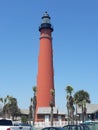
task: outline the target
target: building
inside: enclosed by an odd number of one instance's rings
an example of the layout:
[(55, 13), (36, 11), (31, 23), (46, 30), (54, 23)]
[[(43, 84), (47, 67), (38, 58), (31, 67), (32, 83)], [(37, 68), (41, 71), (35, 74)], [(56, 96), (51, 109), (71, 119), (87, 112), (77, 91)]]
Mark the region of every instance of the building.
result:
[[(53, 96), (51, 95), (51, 91), (52, 89), (55, 93), (54, 82), (54, 76), (53, 61), (53, 57), (52, 40), (52, 36), (53, 28), (50, 22), (50, 18), (51, 19), (47, 12), (46, 11), (42, 17), (42, 22), (40, 26), (39, 25), (40, 39), (40, 45), (38, 61), (38, 71), (37, 80), (37, 84), (36, 99), (37, 99), (36, 110), (35, 120), (38, 121), (42, 120), (42, 116), (39, 115), (40, 109), (41, 111), (44, 106), (44, 110), (47, 109), (49, 109), (50, 105), (50, 102), (53, 102), (53, 106), (55, 107), (55, 96)], [(47, 119), (47, 116), (46, 117)]]
[[(98, 120), (98, 104), (86, 104), (86, 115), (85, 120), (94, 120), (92, 121)], [(79, 119), (81, 122), (82, 118), (82, 112), (81, 107), (78, 107), (77, 112), (77, 114), (79, 115)]]

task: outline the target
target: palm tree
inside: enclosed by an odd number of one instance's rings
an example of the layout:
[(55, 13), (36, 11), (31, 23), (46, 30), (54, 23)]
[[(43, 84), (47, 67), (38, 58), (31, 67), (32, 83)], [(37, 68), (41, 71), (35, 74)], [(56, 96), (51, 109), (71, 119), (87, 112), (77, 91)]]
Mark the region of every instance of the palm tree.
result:
[[(2, 109), (3, 111), (3, 107), (1, 107), (0, 110), (0, 115), (4, 114), (3, 113)], [(3, 103), (3, 98), (0, 98), (0, 102)]]
[(20, 113), (20, 111), (17, 104), (17, 99), (11, 96), (7, 96), (5, 99), (6, 102), (3, 108), (3, 114), (6, 115), (4, 116), (10, 118), (11, 116), (13, 121), (14, 119), (14, 117), (19, 115)]
[(71, 97), (73, 90), (74, 89), (70, 86), (67, 86), (65, 89), (68, 95), (69, 94)]
[(31, 103), (29, 107), (29, 119), (31, 120), (33, 117), (33, 105), (32, 101), (33, 103), (33, 99), (32, 97), (30, 101)]
[(34, 96), (36, 96), (36, 92), (37, 90), (35, 85), (34, 87), (32, 87), (34, 94)]
[(77, 99), (74, 98), (74, 103), (76, 107), (75, 106), (76, 114), (75, 119), (76, 121), (76, 125), (78, 123), (77, 120), (77, 103), (78, 105)]
[(7, 107), (4, 106), (9, 102), (9, 97), (11, 96), (8, 95), (4, 98), (0, 98), (0, 100), (3, 104), (3, 115), (4, 117), (7, 116), (8, 112)]
[(0, 98), (0, 102), (3, 102), (3, 98)]
[(50, 104), (51, 110), (51, 116), (50, 123), (51, 121), (51, 126), (53, 126), (53, 112), (54, 100), (55, 93), (54, 89), (52, 89), (50, 90), (51, 98)]
[(89, 92), (87, 92), (83, 90), (80, 90), (74, 94), (74, 99), (79, 107), (81, 107), (82, 113), (82, 122), (84, 122), (84, 116), (86, 116), (86, 103), (90, 103), (90, 97), (88, 93)]
[(73, 89), (71, 86), (67, 86), (65, 89), (65, 90), (67, 93), (66, 100), (67, 98), (67, 105), (68, 119), (68, 125), (71, 118), (72, 121), (71, 122), (73, 125), (74, 119), (74, 112), (73, 99), (72, 95)]
[(86, 110), (87, 112), (86, 104), (86, 100), (84, 100), (82, 101), (83, 107), (83, 123), (86, 119)]
[(34, 95), (32, 99), (33, 105), (33, 126), (35, 122), (36, 107), (37, 102), (36, 99), (36, 92), (37, 90), (35, 85), (32, 89), (33, 89)]
[(12, 116), (12, 120), (14, 120), (14, 117), (18, 116), (20, 113), (20, 111), (18, 107), (17, 100), (17, 99), (13, 97), (9, 97), (9, 101), (10, 100), (8, 104), (9, 116)]
[(70, 113), (69, 115), (70, 111), (69, 112), (70, 107), (69, 100), (69, 95), (66, 96), (67, 102), (66, 106), (67, 108), (68, 120), (68, 124), (69, 126), (69, 121), (70, 121), (69, 117)]

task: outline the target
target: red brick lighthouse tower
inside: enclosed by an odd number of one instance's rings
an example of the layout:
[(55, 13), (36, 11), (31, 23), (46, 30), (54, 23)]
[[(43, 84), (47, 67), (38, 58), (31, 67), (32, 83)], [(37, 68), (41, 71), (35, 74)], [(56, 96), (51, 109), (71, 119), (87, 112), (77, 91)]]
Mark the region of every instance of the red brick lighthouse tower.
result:
[(50, 18), (51, 19), (47, 12), (45, 12), (42, 18), (42, 22), (39, 28), (40, 34), (40, 45), (38, 61), (38, 67), (37, 84), (37, 89), (36, 96), (37, 102), (36, 111), (36, 115), (35, 120), (38, 120), (38, 118), (37, 114), (38, 108), (43, 107), (50, 107), (50, 101), (53, 100), (54, 102), (54, 107), (55, 105), (55, 100), (54, 98), (56, 97), (52, 97), (50, 92), (52, 88), (53, 91), (54, 89), (54, 77), (53, 62), (53, 58), (52, 41), (52, 37), (51, 35), (53, 31), (53, 28), (50, 22)]

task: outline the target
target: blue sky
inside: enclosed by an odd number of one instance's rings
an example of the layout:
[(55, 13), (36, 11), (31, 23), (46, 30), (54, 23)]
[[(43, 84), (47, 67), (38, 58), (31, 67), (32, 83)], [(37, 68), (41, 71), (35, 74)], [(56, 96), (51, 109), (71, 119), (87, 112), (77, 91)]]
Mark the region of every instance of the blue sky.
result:
[(47, 11), (51, 18), (51, 22), (54, 28), (54, 31), (52, 35), (53, 39), (53, 51), (54, 73), (54, 81), (56, 93), (56, 106), (64, 111), (66, 108), (66, 96), (65, 87), (70, 84), (74, 89), (74, 93), (77, 91), (82, 89), (86, 91), (90, 94), (91, 103), (98, 103), (98, 1), (92, 0), (0, 0), (0, 97), (4, 97), (9, 94), (17, 99), (19, 107), (25, 109), (29, 107), (30, 103), (30, 99), (33, 95), (32, 86), (36, 86), (36, 81), (38, 64), (39, 42), (39, 37), (40, 35), (38, 29), (41, 22), (41, 18), (45, 11)]

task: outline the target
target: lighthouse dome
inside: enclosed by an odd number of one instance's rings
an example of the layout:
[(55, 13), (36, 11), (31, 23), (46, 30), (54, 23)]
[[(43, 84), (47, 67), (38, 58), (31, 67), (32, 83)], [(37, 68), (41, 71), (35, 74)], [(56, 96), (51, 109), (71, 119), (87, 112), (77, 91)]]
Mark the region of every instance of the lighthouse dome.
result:
[(39, 32), (40, 31), (43, 29), (51, 29), (52, 32), (53, 30), (53, 28), (50, 22), (50, 18), (51, 19), (47, 12), (46, 11), (42, 17), (42, 22), (39, 28)]

